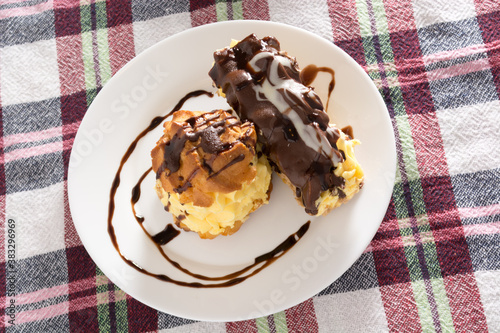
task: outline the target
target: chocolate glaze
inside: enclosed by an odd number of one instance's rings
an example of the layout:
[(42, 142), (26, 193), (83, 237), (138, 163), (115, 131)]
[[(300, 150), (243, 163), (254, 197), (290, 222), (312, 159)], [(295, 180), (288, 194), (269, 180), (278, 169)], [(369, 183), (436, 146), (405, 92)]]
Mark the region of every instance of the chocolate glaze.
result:
[[(190, 187), (192, 186), (191, 182), (199, 170), (200, 169), (195, 169), (190, 175), (184, 182), (183, 184), (178, 187), (173, 189), (174, 191), (175, 192), (179, 194), (185, 191)], [(158, 176), (157, 174), (157, 178), (159, 178)]]
[(226, 169), (235, 164), (244, 160), (245, 156), (244, 154), (240, 154), (232, 160), (227, 164), (215, 172), (214, 172), (207, 178), (209, 179), (215, 177)]
[[(188, 282), (174, 279), (164, 274), (158, 274), (148, 271), (132, 260), (122, 254), (118, 243), (113, 224), (113, 219), (115, 208), (115, 196), (120, 183), (120, 179), (121, 171), (135, 149), (139, 141), (148, 133), (157, 127), (164, 120), (174, 112), (180, 109), (186, 100), (201, 95), (213, 95), (207, 91), (198, 90), (190, 93), (180, 100), (173, 110), (163, 117), (157, 117), (153, 119), (148, 127), (140, 133), (130, 145), (122, 158), (119, 166), (112, 183), (109, 196), (108, 215), (107, 225), (110, 238), (113, 245), (120, 256), (127, 264), (143, 274), (153, 277), (162, 281), (169, 282), (181, 286), (197, 288), (212, 288), (229, 287), (240, 283), (263, 270), (288, 251), (304, 236), (310, 226), (310, 220), (301, 226), (298, 231), (288, 236), (285, 240), (272, 250), (256, 258), (253, 263), (235, 272), (223, 276), (211, 277), (206, 276), (189, 271), (177, 262), (173, 260), (167, 255), (162, 246), (166, 244), (179, 235), (180, 231), (176, 229), (170, 224), (161, 232), (153, 236), (147, 232), (144, 226), (144, 217), (138, 216), (135, 212), (135, 204), (140, 200), (141, 194), (141, 184), (152, 169), (151, 167), (142, 175), (137, 183), (133, 188), (131, 195), (131, 200), (132, 210), (140, 227), (149, 239), (153, 242), (160, 253), (169, 263), (179, 270), (195, 278), (206, 281), (215, 281), (215, 283)], [(169, 207), (164, 207), (167, 211)]]
[[(238, 142), (242, 142), (244, 145), (253, 150), (255, 144), (254, 140), (250, 137), (251, 130), (246, 131), (240, 140), (230, 143), (221, 141), (220, 136), (229, 128), (238, 125), (244, 127), (251, 126), (250, 121), (242, 124), (234, 115), (223, 119), (219, 109), (190, 118), (186, 121), (186, 125), (179, 129), (169, 141), (159, 146), (164, 152), (163, 162), (158, 169), (156, 173), (157, 180), (165, 170), (168, 170), (168, 175), (177, 172), (180, 167), (181, 154), (187, 141), (194, 142), (199, 142), (191, 149), (194, 150), (200, 149), (214, 157), (210, 160), (201, 160), (201, 167), (207, 170), (209, 174), (209, 179), (215, 177), (224, 170), (235, 164), (244, 160), (245, 155), (239, 155), (217, 171), (213, 171), (212, 164), (216, 156), (232, 148)], [(190, 181), (195, 176), (199, 169), (195, 169), (188, 179), (184, 180), (183, 184), (173, 191), (181, 193), (187, 190), (191, 185)]]
[[(252, 34), (233, 47), (214, 52), (215, 63), (209, 73), (217, 87), (221, 88), (227, 100), (242, 120), (251, 120), (258, 130), (258, 139), (275, 170), (284, 174), (297, 189), (296, 193), (304, 205), (306, 212), (312, 215), (317, 214), (316, 201), (324, 190), (331, 190), (335, 193), (344, 187), (344, 178), (335, 176), (333, 172), (337, 164), (343, 159), (335, 144), (340, 135), (338, 129), (329, 126), (329, 118), (318, 95), (306, 85), (318, 71), (329, 71), (322, 67), (310, 68), (302, 78), (295, 59), (281, 52), (279, 42), (273, 37), (266, 37), (261, 40)], [(333, 78), (329, 88), (333, 89), (334, 83)]]

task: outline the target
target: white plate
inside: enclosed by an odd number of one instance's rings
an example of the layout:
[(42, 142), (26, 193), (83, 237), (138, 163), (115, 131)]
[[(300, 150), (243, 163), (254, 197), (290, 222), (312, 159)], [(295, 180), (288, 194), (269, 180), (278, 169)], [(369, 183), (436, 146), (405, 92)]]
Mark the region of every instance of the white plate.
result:
[[(74, 142), (68, 178), (69, 203), (76, 228), (87, 251), (106, 276), (129, 295), (158, 310), (189, 319), (212, 321), (235, 321), (271, 314), (293, 306), (315, 295), (343, 274), (363, 252), (376, 232), (387, 209), (394, 183), (396, 156), (392, 125), (385, 106), (376, 88), (360, 66), (342, 50), (316, 35), (287, 25), (257, 21), (233, 21), (208, 25), (185, 31), (160, 42), (139, 55), (116, 74), (97, 96), (84, 117)], [(253, 214), (235, 235), (202, 241), (195, 233), (183, 232), (164, 247), (166, 252), (189, 269), (204, 275), (223, 275), (251, 264), (257, 256), (274, 248), (307, 221), (312, 220), (310, 230), (289, 252), (258, 274), (235, 286), (224, 288), (202, 289), (182, 287), (141, 274), (122, 260), (111, 243), (107, 228), (107, 219), (110, 188), (121, 159), (129, 145), (154, 117), (164, 115), (187, 93), (196, 89), (213, 90), (208, 73), (213, 61), (213, 51), (227, 46), (231, 39), (241, 39), (254, 32), (259, 37), (274, 35), (281, 43), (282, 49), (295, 56), (302, 68), (309, 64), (332, 67), (336, 73), (336, 83), (328, 112), (339, 127), (351, 125), (362, 145), (356, 147), (356, 154), (366, 174), (365, 186), (354, 199), (324, 217), (311, 219), (295, 202), (293, 193), (276, 177), (270, 203)], [(189, 281), (193, 279), (178, 271), (161, 258), (132, 215), (130, 203), (130, 192), (142, 173), (150, 167), (150, 151), (161, 134), (162, 125), (140, 141), (121, 174), (121, 183), (116, 195), (116, 209), (113, 221), (122, 253), (150, 271)], [(145, 216), (148, 230), (158, 232), (173, 219), (164, 210), (153, 189), (154, 177), (151, 173), (143, 183), (141, 200), (136, 208)], [(185, 109), (204, 110), (227, 106), (222, 99), (205, 97), (191, 100), (185, 105)], [(329, 77), (321, 75), (313, 85), (320, 96), (325, 97)]]

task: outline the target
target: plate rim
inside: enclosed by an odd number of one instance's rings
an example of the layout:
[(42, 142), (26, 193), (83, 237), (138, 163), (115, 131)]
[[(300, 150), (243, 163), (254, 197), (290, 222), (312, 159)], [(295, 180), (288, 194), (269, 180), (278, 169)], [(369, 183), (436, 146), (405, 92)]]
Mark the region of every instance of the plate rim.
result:
[[(68, 194), (68, 201), (71, 214), (74, 209), (75, 203), (73, 199), (75, 191), (73, 179), (76, 171), (72, 166), (74, 163), (74, 149), (75, 145), (81, 137), (81, 133), (80, 128), (84, 128), (86, 115), (94, 109), (93, 105), (98, 105), (100, 100), (103, 99), (111, 84), (127, 74), (135, 63), (139, 62), (141, 58), (145, 58), (149, 54), (162, 47), (162, 45), (176, 39), (180, 39), (187, 34), (194, 34), (199, 31), (215, 26), (229, 26), (237, 24), (253, 25), (251, 24), (265, 25), (271, 27), (277, 27), (282, 29), (297, 30), (318, 38), (326, 42), (350, 62), (353, 63), (358, 72), (371, 82), (372, 88), (376, 91), (379, 102), (388, 110), (373, 82), (359, 64), (343, 50), (332, 42), (322, 37), (304, 29), (294, 26), (278, 22), (251, 20), (244, 20), (242, 21), (228, 21), (211, 23), (196, 27), (187, 29), (166, 38), (152, 45), (138, 54), (130, 61), (121, 68), (102, 88), (88, 108), (81, 122), (73, 143), (68, 166), (68, 176), (67, 180)], [(187, 314), (174, 313), (169, 311), (170, 314), (188, 319), (220, 322), (244, 320), (256, 318), (257, 317), (232, 318), (234, 317), (208, 318), (201, 316), (191, 316)], [(89, 254), (94, 251), (89, 250), (89, 241), (82, 238), (81, 225), (77, 224), (75, 218), (71, 215), (77, 232), (85, 249), (93, 261), (97, 264), (96, 259)], [(389, 178), (393, 188), (396, 177), (396, 171), (397, 161), (395, 141), (394, 135), (392, 135), (393, 152), (393, 165), (392, 180)], [(139, 301), (159, 311), (165, 311), (154, 306), (130, 293), (121, 285), (115, 281), (112, 281), (122, 290)], [(383, 220), (383, 215), (378, 224), (373, 227), (375, 231), (370, 239), (364, 246), (365, 249), (368, 246)], [(289, 308), (306, 300), (306, 299), (300, 299), (295, 303), (276, 310), (279, 311)], [(308, 296), (313, 297), (326, 287), (321, 285), (315, 293)], [(392, 189), (387, 198), (387, 205), (384, 212), (386, 212), (392, 195)], [(387, 112), (386, 121), (393, 127), (391, 119)], [(269, 315), (277, 311), (273, 311), (270, 313), (261, 313), (262, 316)], [(359, 252), (358, 258), (361, 256), (363, 252)], [(333, 283), (336, 279), (329, 282)], [(104, 274), (105, 271), (101, 268)]]

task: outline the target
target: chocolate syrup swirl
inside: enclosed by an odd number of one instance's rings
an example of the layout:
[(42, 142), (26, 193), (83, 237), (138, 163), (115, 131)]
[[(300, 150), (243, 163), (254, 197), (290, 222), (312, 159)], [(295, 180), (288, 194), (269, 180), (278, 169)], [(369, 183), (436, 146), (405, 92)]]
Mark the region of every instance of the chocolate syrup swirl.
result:
[(152, 171), (152, 167), (150, 167), (147, 171), (143, 173), (138, 182), (132, 189), (131, 202), (132, 211), (135, 218), (139, 223), (143, 223), (144, 221), (144, 217), (137, 214), (135, 208), (135, 204), (139, 201), (141, 193), (141, 188), (140, 186), (142, 182), (146, 177), (148, 173)]
[(331, 72), (324, 67), (309, 68), (302, 77), (295, 59), (280, 51), (279, 42), (273, 37), (266, 37), (260, 40), (253, 33), (231, 48), (225, 48), (214, 53), (215, 64), (208, 73), (218, 88), (221, 88), (229, 103), (242, 120), (251, 120), (258, 130), (258, 140), (262, 144), (265, 153), (277, 172), (283, 173), (297, 190), (296, 195), (301, 198), (307, 213), (315, 216), (318, 212), (316, 202), (323, 191), (330, 190), (335, 193), (344, 187), (344, 178), (335, 176), (334, 171), (338, 163), (344, 161), (341, 153), (337, 150), (336, 143), (340, 135), (339, 130), (329, 126), (329, 118), (318, 95), (311, 88), (306, 86), (316, 75), (318, 70), (332, 73), (332, 80), (329, 87), (330, 93), (334, 86), (333, 69)]
[[(177, 269), (192, 277), (205, 281), (212, 281), (215, 283), (188, 282), (174, 279), (166, 275), (162, 274), (153, 273), (142, 267), (137, 263), (122, 254), (118, 242), (113, 224), (113, 219), (115, 208), (115, 196), (120, 184), (121, 171), (134, 151), (139, 141), (146, 135), (153, 130), (175, 111), (179, 110), (186, 101), (191, 98), (203, 95), (214, 96), (210, 93), (202, 90), (198, 90), (190, 93), (180, 100), (178, 104), (166, 115), (162, 117), (155, 117), (147, 128), (142, 131), (130, 145), (122, 158), (114, 179), (110, 190), (108, 210), (108, 218), (107, 222), (109, 235), (113, 245), (123, 261), (133, 268), (142, 273), (160, 280), (181, 286), (197, 288), (214, 288), (229, 287), (240, 283), (260, 272), (286, 253), (304, 236), (309, 228), (310, 220), (304, 224), (294, 233), (289, 236), (282, 242), (272, 250), (255, 258), (253, 263), (235, 272), (222, 276), (211, 277), (191, 272), (169, 257), (162, 246), (171, 241), (180, 234), (180, 231), (170, 224), (162, 231), (155, 235), (151, 235), (144, 227), (145, 218), (136, 214), (135, 204), (139, 202), (141, 195), (141, 185), (144, 180), (152, 169), (150, 168), (142, 174), (137, 183), (133, 188), (131, 192), (131, 204), (133, 213), (139, 225), (148, 238), (152, 241), (163, 258)], [(239, 156), (229, 163), (238, 163)]]
[(300, 78), (304, 86), (310, 86), (316, 78), (318, 73), (321, 72), (329, 73), (331, 75), (331, 79), (328, 86), (328, 95), (325, 110), (328, 110), (329, 103), (331, 95), (335, 86), (335, 72), (332, 68), (326, 67), (319, 67), (313, 64), (311, 64), (303, 68), (300, 72)]

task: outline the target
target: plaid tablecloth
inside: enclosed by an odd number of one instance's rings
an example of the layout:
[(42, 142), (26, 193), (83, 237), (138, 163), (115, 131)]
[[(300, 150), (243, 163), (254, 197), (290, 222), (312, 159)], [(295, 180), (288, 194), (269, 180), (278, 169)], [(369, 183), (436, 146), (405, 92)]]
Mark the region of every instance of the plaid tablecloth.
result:
[[(341, 1), (221, 0), (140, 1), (136, 0), (0, 0), (0, 244), (0, 305), (4, 314), (0, 329), (9, 332), (152, 332), (421, 332), (500, 332), (500, 2), (496, 0), (345, 0)], [(247, 321), (223, 323), (195, 322), (156, 311), (131, 298), (106, 278), (88, 255), (76, 233), (69, 210), (67, 195), (67, 168), (73, 141), (85, 112), (102, 86), (125, 64), (148, 47), (173, 34), (192, 27), (218, 21), (247, 19), (269, 20), (290, 24), (316, 33), (345, 50), (366, 70), (382, 94), (393, 122), (398, 156), (397, 180), (383, 224), (362, 256), (343, 276), (320, 293), (301, 304), (270, 316)]]

